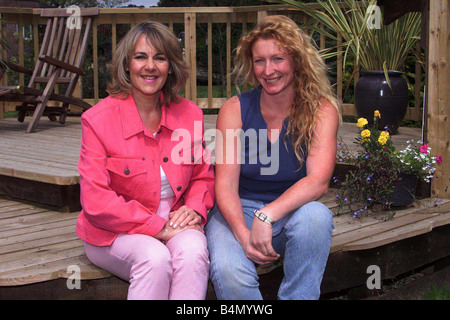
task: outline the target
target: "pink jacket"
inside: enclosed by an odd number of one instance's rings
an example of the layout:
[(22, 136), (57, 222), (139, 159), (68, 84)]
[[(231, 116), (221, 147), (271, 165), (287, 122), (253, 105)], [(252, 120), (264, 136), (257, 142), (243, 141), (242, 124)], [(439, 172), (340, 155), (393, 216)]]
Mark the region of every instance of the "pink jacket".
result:
[(205, 161), (208, 154), (203, 142), (203, 117), (201, 109), (192, 102), (184, 99), (179, 103), (172, 103), (169, 107), (163, 106), (160, 126), (155, 138), (149, 130), (143, 125), (133, 98), (130, 94), (126, 99), (108, 97), (84, 113), (81, 119), (82, 125), (81, 148), (79, 166), (82, 210), (77, 220), (76, 233), (83, 240), (94, 245), (103, 246), (111, 244), (119, 233), (134, 234), (138, 233), (153, 236), (161, 230), (166, 222), (156, 214), (160, 200), (160, 167), (161, 165), (175, 194), (172, 210), (177, 210), (181, 205), (186, 205), (201, 214), (205, 224), (207, 212), (214, 205), (214, 172), (209, 160)]

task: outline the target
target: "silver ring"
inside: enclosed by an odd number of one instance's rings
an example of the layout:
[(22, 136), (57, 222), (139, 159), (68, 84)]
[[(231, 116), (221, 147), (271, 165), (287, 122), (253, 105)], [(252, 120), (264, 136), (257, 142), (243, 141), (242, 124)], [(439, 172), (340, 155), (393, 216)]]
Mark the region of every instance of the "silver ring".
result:
[(189, 215), (189, 212), (188, 211), (184, 211), (185, 214), (188, 215)]

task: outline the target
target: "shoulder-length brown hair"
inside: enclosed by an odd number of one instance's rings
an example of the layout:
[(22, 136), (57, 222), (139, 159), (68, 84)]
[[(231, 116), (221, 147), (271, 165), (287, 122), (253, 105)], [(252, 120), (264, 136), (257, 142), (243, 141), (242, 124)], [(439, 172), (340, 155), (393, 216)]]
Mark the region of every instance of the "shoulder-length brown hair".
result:
[(172, 101), (177, 102), (180, 98), (177, 94), (183, 89), (189, 76), (189, 70), (183, 59), (182, 50), (178, 40), (173, 32), (166, 25), (153, 21), (144, 21), (133, 27), (120, 41), (113, 56), (110, 66), (112, 79), (108, 86), (107, 92), (112, 96), (116, 96), (121, 98), (125, 98), (130, 94), (131, 84), (129, 73), (127, 70), (132, 56), (134, 52), (135, 45), (140, 36), (144, 34), (148, 41), (159, 52), (165, 55), (169, 62), (172, 73), (169, 75), (165, 84), (162, 89), (164, 96), (163, 103), (167, 105)]
[(259, 22), (254, 29), (240, 39), (236, 52), (235, 60), (236, 86), (241, 79), (254, 87), (259, 87), (260, 85), (253, 71), (252, 46), (259, 39), (274, 39), (280, 48), (292, 56), (294, 60), (294, 83), (295, 97), (290, 111), (290, 115), (286, 136), (291, 136), (292, 141), (297, 159), (303, 164), (304, 159), (303, 144), (309, 152), (316, 123), (316, 115), (324, 98), (335, 107), (339, 114), (339, 105), (326, 74), (327, 70), (326, 65), (320, 56), (310, 37), (301, 30), (294, 21), (283, 15), (266, 16)]

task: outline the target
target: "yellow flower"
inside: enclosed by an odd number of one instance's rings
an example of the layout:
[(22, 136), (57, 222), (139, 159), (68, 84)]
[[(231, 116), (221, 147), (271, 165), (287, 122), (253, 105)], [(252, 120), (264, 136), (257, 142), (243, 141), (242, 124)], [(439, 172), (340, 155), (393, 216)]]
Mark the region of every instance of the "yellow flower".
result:
[(375, 110), (374, 113), (374, 117), (378, 117), (381, 118), (381, 114), (380, 114), (379, 110)]
[(370, 131), (367, 129), (366, 129), (361, 132), (361, 136), (364, 140), (363, 141), (365, 141), (365, 139), (369, 138), (370, 136)]
[(389, 132), (385, 131), (382, 131), (380, 134), (380, 136), (382, 136), (387, 139), (389, 139)]
[(367, 119), (363, 118), (359, 118), (357, 123), (357, 127), (361, 128), (368, 124), (368, 123)]
[(383, 138), (385, 137), (380, 136), (378, 140), (378, 143), (382, 145), (385, 145), (387, 143), (387, 139)]
[(389, 133), (384, 131), (382, 132), (381, 132), (379, 137), (378, 139), (378, 143), (382, 144), (380, 145), (384, 145), (386, 144), (388, 139), (389, 139)]

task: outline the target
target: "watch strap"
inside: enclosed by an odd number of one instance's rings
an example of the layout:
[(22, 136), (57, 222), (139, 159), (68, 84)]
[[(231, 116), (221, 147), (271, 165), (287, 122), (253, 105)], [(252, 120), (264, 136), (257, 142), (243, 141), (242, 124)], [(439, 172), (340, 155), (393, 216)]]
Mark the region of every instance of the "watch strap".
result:
[(276, 221), (274, 221), (261, 211), (259, 210), (254, 210), (254, 215), (260, 220), (272, 226), (275, 222)]

